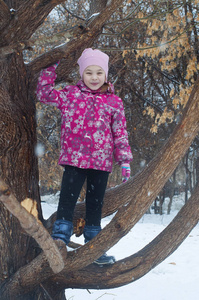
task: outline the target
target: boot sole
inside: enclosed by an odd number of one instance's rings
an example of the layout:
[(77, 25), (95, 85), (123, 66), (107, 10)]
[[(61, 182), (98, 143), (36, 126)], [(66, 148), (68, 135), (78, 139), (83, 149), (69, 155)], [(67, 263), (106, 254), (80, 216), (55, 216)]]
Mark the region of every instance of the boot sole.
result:
[(112, 259), (112, 260), (105, 262), (100, 262), (96, 261), (92, 262), (100, 266), (109, 265), (111, 265), (115, 263), (115, 260)]

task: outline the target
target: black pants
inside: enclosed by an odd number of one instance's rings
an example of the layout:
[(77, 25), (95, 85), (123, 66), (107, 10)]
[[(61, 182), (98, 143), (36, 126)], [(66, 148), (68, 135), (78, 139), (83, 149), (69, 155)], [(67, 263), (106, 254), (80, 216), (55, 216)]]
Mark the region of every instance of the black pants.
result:
[(67, 165), (63, 174), (61, 190), (58, 208), (57, 215), (57, 219), (62, 219), (67, 220), (72, 222), (75, 206), (79, 196), (81, 190), (86, 178), (87, 178), (86, 203), (86, 225), (95, 226), (100, 226), (101, 220), (101, 215), (103, 203), (103, 200), (108, 180), (109, 172), (91, 169), (82, 169), (75, 167)]

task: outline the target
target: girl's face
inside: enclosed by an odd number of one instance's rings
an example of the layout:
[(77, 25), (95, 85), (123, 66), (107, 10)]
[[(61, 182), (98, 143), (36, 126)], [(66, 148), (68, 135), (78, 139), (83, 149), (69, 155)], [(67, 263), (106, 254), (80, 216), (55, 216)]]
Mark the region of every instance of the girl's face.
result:
[(92, 65), (86, 68), (83, 73), (83, 80), (86, 86), (92, 90), (98, 90), (104, 83), (106, 79), (106, 76), (104, 71), (100, 66)]

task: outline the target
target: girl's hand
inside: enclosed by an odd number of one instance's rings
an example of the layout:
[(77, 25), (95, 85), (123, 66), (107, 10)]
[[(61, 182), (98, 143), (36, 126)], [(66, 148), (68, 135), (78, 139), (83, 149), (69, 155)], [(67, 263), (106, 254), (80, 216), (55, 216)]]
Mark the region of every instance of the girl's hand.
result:
[(131, 171), (130, 166), (130, 164), (128, 163), (124, 163), (121, 165), (122, 169), (122, 181), (125, 182), (129, 179)]

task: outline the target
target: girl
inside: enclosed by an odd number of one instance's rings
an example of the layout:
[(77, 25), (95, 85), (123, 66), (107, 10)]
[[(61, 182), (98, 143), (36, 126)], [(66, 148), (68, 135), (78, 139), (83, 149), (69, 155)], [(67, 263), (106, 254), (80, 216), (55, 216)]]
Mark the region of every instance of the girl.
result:
[[(132, 159), (132, 155), (128, 141), (128, 137), (126, 129), (126, 123), (122, 100), (113, 93), (113, 84), (107, 83), (108, 73), (108, 66), (109, 56), (100, 51), (89, 48), (84, 50), (78, 61), (81, 79), (76, 86), (66, 86), (63, 90), (59, 90), (54, 89), (54, 84), (56, 77), (55, 71), (58, 63), (51, 66), (41, 72), (38, 82), (37, 91), (37, 96), (40, 101), (44, 103), (53, 105), (60, 109), (62, 122), (61, 129), (61, 148), (59, 162), (65, 168), (63, 176), (60, 196), (57, 214), (57, 219), (53, 225), (52, 236), (55, 239), (62, 239), (67, 245), (73, 232), (73, 215), (76, 203), (85, 180), (87, 178), (86, 205), (86, 212), (84, 232), (85, 243), (89, 241), (101, 231), (101, 213), (105, 191), (109, 174), (112, 170), (112, 156), (114, 155), (115, 161), (121, 165), (123, 181), (127, 181), (130, 176), (130, 166), (129, 164)], [(106, 253), (99, 258), (94, 262), (100, 265), (114, 263), (115, 260), (113, 256), (107, 256)]]

